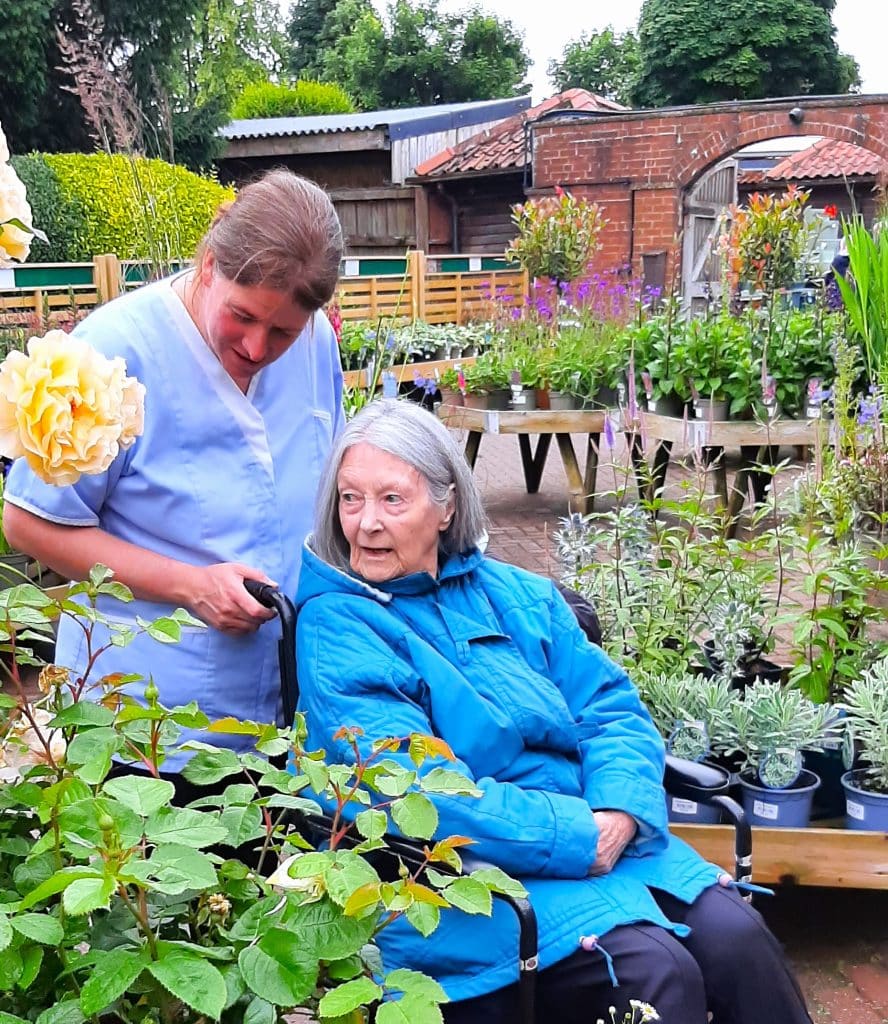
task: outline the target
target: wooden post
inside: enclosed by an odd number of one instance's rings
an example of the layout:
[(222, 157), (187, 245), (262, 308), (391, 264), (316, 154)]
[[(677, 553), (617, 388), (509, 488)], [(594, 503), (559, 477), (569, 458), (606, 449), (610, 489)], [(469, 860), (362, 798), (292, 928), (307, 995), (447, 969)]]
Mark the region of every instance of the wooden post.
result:
[(413, 250), (408, 253), (408, 269), (410, 293), (410, 310), (412, 319), (424, 319), (426, 308), (426, 287), (427, 261), (425, 253), (421, 250)]
[(120, 295), (122, 290), (122, 271), (121, 264), (116, 254), (111, 253), (94, 256), (94, 283), (96, 287), (99, 304), (110, 301)]

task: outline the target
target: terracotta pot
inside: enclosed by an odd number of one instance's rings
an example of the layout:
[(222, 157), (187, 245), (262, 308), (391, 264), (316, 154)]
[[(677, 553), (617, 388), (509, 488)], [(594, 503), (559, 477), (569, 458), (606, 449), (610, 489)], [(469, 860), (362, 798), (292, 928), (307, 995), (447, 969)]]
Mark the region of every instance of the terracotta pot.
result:
[(535, 389), (536, 405), (537, 409), (544, 410), (548, 410), (550, 407), (550, 402), (549, 400), (550, 392), (548, 387), (544, 388), (539, 388)]
[(443, 388), (440, 389), (442, 403), (454, 406), (464, 406), (464, 397), (461, 391), (457, 389)]

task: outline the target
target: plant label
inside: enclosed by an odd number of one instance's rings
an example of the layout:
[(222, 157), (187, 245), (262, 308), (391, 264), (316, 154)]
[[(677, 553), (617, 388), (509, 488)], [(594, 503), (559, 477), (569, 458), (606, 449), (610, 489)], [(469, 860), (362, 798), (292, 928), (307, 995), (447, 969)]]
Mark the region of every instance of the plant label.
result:
[(770, 820), (777, 820), (779, 815), (779, 805), (772, 804), (764, 801), (755, 800), (753, 803), (753, 812), (755, 816)]
[(697, 813), (698, 805), (696, 802), (680, 798), (673, 797), (671, 801), (672, 810), (676, 813), (691, 815)]
[(846, 807), (848, 816), (857, 820), (864, 820), (865, 816), (865, 810), (864, 805), (849, 799), (846, 802)]

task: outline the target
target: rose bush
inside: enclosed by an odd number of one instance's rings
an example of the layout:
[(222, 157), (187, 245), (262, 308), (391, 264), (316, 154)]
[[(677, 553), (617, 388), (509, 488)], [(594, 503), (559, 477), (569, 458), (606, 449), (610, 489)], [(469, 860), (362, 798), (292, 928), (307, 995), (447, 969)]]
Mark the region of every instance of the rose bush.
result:
[(30, 338), (26, 353), (12, 351), (0, 367), (0, 453), (10, 458), (23, 457), (42, 480), (61, 486), (75, 483), (81, 475), (104, 472), (121, 449), (127, 449), (143, 431), (144, 385), (127, 375), (123, 358), (108, 359), (84, 341), (56, 329), (42, 338)]

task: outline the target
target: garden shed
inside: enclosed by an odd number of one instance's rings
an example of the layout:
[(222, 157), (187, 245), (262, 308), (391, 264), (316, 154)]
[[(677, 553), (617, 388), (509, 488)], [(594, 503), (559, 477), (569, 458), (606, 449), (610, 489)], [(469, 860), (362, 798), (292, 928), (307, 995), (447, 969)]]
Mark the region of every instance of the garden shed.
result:
[(329, 191), (343, 223), (349, 255), (370, 255), (413, 248), (427, 249), (429, 217), (425, 209), (425, 192), (409, 181), (417, 166), (429, 157), (529, 107), (530, 97), (521, 96), (498, 100), (320, 116), (235, 120), (220, 130), (227, 145), (217, 165), (221, 180), (239, 184), (272, 167), (284, 166), (317, 182)]
[(625, 110), (617, 103), (582, 89), (570, 89), (474, 134), (470, 137), (435, 154), (417, 166), (414, 180), (424, 188), (428, 213), (428, 253), (467, 252), (501, 255), (515, 234), (510, 215), (511, 206), (524, 201), (530, 183), (530, 153), (526, 126), (531, 122), (555, 111)]

